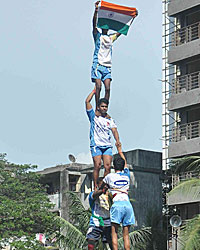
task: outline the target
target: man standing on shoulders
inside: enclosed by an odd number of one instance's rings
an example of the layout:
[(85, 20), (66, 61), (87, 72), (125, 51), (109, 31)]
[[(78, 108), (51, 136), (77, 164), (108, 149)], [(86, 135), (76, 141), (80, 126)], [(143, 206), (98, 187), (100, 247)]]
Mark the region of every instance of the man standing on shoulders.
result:
[(119, 147), (121, 144), (119, 140), (119, 136), (116, 125), (113, 119), (108, 116), (107, 113), (109, 103), (107, 99), (103, 98), (99, 100), (97, 108), (100, 115), (96, 116), (94, 111), (90, 102), (95, 94), (96, 90), (95, 88), (88, 96), (85, 101), (86, 105), (86, 111), (90, 121), (90, 147), (94, 165), (93, 177), (94, 181), (94, 187), (96, 190), (96, 183), (99, 176), (99, 171), (101, 167), (101, 159), (103, 159), (103, 164), (105, 169), (104, 176), (111, 172), (110, 171), (112, 159), (112, 152), (111, 135), (111, 131), (116, 141), (116, 147)]
[(126, 160), (124, 155), (121, 149), (121, 146), (118, 147), (119, 157), (115, 158), (113, 162), (115, 173), (111, 173), (106, 176), (103, 180), (103, 184), (101, 188), (107, 185), (108, 186), (113, 197), (113, 204), (110, 210), (111, 223), (112, 231), (112, 240), (113, 250), (118, 250), (118, 228), (121, 222), (123, 227), (123, 231), (124, 249), (126, 250), (130, 250), (130, 246), (129, 231), (131, 225), (135, 223), (135, 219), (134, 215), (133, 208), (129, 200), (128, 193), (129, 188), (130, 184), (130, 172), (127, 166)]
[[(113, 249), (112, 247), (111, 228), (110, 217), (110, 213), (109, 209), (110, 209), (109, 195), (106, 187), (103, 189), (91, 192), (89, 196), (89, 203), (92, 210), (92, 215), (90, 219), (90, 225), (86, 236), (88, 243), (88, 250), (92, 250), (95, 248), (95, 244), (100, 240), (101, 237), (103, 244), (104, 244), (108, 243), (111, 250)], [(102, 176), (98, 178), (97, 183), (98, 187), (102, 186), (103, 180)]]
[(97, 1), (95, 4), (95, 10), (93, 18), (93, 36), (95, 44), (95, 48), (93, 58), (93, 62), (92, 66), (91, 75), (92, 82), (95, 82), (96, 88), (96, 106), (98, 105), (98, 101), (99, 101), (102, 82), (104, 83), (105, 89), (105, 97), (108, 101), (109, 100), (110, 94), (110, 86), (112, 79), (111, 75), (111, 71), (112, 61), (111, 63), (112, 55), (112, 50), (113, 42), (117, 40), (117, 38), (121, 35), (120, 33), (116, 33), (109, 35), (108, 34), (108, 29), (102, 29), (102, 30), (97, 28), (97, 23), (98, 5), (101, 1)]

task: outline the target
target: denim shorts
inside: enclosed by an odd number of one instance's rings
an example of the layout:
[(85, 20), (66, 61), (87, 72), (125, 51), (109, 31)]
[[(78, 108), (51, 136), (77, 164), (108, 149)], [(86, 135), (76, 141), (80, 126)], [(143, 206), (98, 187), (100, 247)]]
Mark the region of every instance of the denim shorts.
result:
[(103, 227), (90, 226), (87, 232), (86, 238), (89, 239), (96, 241), (98, 241), (101, 237), (103, 242), (108, 242), (108, 243), (112, 241), (111, 234), (111, 226)]
[(91, 72), (91, 76), (92, 82), (95, 82), (95, 79), (99, 79), (103, 82), (107, 79), (108, 79), (112, 80), (111, 73), (111, 67), (107, 67), (99, 64), (93, 64)]
[(105, 146), (103, 147), (97, 146), (93, 146), (95, 147), (90, 147), (90, 149), (92, 157), (98, 156), (101, 155), (108, 155), (112, 156), (112, 147), (108, 146), (110, 147)]

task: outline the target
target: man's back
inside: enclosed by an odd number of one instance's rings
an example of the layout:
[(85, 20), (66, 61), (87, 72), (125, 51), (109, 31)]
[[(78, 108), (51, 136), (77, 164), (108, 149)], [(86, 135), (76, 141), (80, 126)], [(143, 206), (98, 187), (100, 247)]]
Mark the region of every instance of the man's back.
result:
[(115, 173), (111, 173), (109, 174), (104, 178), (104, 182), (109, 185), (110, 190), (113, 196), (113, 202), (118, 201), (127, 201), (129, 200), (128, 196), (128, 192), (130, 184), (130, 173), (128, 168), (125, 168), (124, 171), (119, 172)]

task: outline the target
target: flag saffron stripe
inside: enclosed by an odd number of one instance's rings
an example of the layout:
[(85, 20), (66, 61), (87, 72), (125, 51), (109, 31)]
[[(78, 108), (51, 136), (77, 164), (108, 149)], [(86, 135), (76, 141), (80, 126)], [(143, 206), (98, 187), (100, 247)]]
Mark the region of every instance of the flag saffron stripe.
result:
[(136, 8), (128, 7), (115, 4), (110, 3), (103, 1), (101, 1), (101, 4), (100, 9), (108, 10), (111, 11), (116, 12), (127, 15), (134, 17), (136, 16), (136, 10), (137, 12)]
[(129, 25), (124, 25), (126, 24), (113, 20), (104, 18), (100, 18), (99, 20), (98, 18), (98, 22), (97, 26), (102, 28), (103, 29), (110, 29), (110, 27), (115, 27), (118, 32), (122, 34), (127, 35), (129, 27)]
[(112, 20), (119, 21), (122, 23), (126, 24), (132, 20), (132, 16), (128, 16), (123, 14), (109, 11), (105, 10), (101, 10), (101, 8), (98, 12), (98, 18), (107, 18)]

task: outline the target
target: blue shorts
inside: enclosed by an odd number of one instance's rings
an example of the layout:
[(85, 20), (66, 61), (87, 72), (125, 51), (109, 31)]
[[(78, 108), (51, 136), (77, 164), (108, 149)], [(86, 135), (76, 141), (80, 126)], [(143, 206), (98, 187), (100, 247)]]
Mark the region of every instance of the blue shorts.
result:
[(135, 218), (133, 208), (130, 202), (131, 201), (115, 201), (110, 210), (111, 222), (111, 223), (115, 223), (118, 224), (122, 223), (123, 226), (127, 226), (130, 225), (135, 224)]
[(101, 79), (102, 83), (103, 82), (107, 79), (108, 79), (112, 80), (111, 73), (111, 67), (107, 67), (99, 64), (93, 64), (91, 72), (91, 78), (92, 82), (95, 82), (95, 79)]
[(94, 147), (90, 147), (90, 149), (92, 157), (98, 156), (101, 155), (108, 155), (112, 156), (112, 147), (108, 146), (110, 147), (104, 146), (106, 147), (95, 146)]
[(108, 242), (108, 243), (112, 242), (111, 233), (111, 226), (103, 227), (90, 226), (87, 232), (86, 238), (89, 239), (96, 241), (97, 241), (101, 238), (104, 243)]

